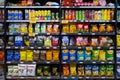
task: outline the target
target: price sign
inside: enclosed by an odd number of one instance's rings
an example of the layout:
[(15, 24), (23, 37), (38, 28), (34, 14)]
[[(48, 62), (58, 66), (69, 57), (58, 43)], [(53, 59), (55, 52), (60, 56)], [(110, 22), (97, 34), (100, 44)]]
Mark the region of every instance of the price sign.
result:
[(35, 35), (35, 33), (29, 33), (29, 36), (34, 37)]
[(93, 47), (86, 47), (86, 50), (93, 50)]
[(62, 24), (67, 24), (68, 22), (68, 20), (62, 20)]

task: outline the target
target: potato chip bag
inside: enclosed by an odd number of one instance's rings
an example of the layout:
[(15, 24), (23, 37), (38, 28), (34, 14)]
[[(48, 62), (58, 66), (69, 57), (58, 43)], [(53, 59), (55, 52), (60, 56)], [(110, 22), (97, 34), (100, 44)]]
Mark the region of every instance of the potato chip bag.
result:
[(70, 37), (70, 46), (75, 46), (75, 38), (74, 37)]
[(96, 61), (99, 60), (99, 56), (100, 50), (92, 50), (92, 60)]
[(18, 64), (19, 74), (19, 76), (27, 76), (27, 65), (25, 64)]
[(51, 61), (53, 59), (52, 56), (52, 50), (47, 50), (46, 55), (46, 60)]
[(46, 32), (48, 33), (52, 33), (52, 24), (47, 24)]
[(85, 72), (86, 76), (91, 76), (92, 72), (91, 71), (92, 66), (90, 65), (86, 65), (85, 68)]
[(36, 64), (27, 64), (27, 76), (35, 76), (36, 70)]
[(46, 50), (41, 50), (39, 56), (40, 54), (39, 58), (40, 57), (39, 59), (42, 61), (46, 60)]
[(70, 61), (76, 61), (76, 50), (69, 50), (69, 55)]
[(52, 46), (51, 36), (44, 36), (44, 46)]
[(76, 25), (72, 23), (71, 25), (70, 23), (70, 33), (76, 33)]
[(63, 65), (63, 76), (69, 76), (69, 66), (67, 65)]
[(66, 48), (66, 50), (62, 50), (62, 60), (64, 61), (68, 61), (69, 59), (69, 52)]
[(85, 61), (90, 61), (91, 59), (91, 51), (87, 50), (85, 52)]
[(8, 66), (8, 74), (6, 75), (10, 76), (13, 76), (13, 66), (9, 65), (11, 66)]
[(99, 57), (100, 62), (101, 61), (105, 61), (106, 59), (106, 54), (105, 50), (100, 50)]
[(62, 36), (62, 46), (69, 46), (69, 37), (67, 36)]
[(99, 76), (99, 69), (98, 65), (93, 65), (92, 68), (92, 75), (96, 77), (97, 76)]
[(117, 65), (117, 76), (120, 76), (120, 65)]
[(43, 75), (46, 76), (50, 76), (50, 66), (43, 66)]
[(77, 53), (77, 60), (80, 61), (84, 61), (84, 55), (85, 51), (83, 50), (78, 50)]
[(113, 61), (114, 59), (114, 50), (106, 50), (106, 59), (109, 61)]
[(54, 76), (58, 76), (59, 72), (58, 71), (58, 67), (56, 66), (52, 66), (52, 75)]
[(22, 61), (26, 61), (27, 59), (27, 54), (25, 50), (21, 50), (20, 53), (20, 60)]
[(84, 41), (83, 37), (78, 36), (77, 38), (76, 36), (76, 45), (79, 46), (83, 46), (84, 45)]
[(33, 50), (28, 50), (26, 51), (27, 55), (27, 61), (33, 61)]
[(69, 33), (69, 25), (68, 24), (64, 24), (62, 27), (62, 32), (65, 33)]
[(107, 69), (106, 74), (108, 76), (113, 76), (114, 75), (113, 68), (115, 66), (111, 65), (107, 65), (107, 67), (106, 71)]
[(41, 26), (41, 33), (46, 33), (46, 23), (42, 23)]
[(100, 71), (99, 69), (100, 73), (100, 76), (105, 76), (106, 74), (106, 66), (104, 65), (100, 65)]
[(52, 29), (53, 33), (59, 33), (60, 29), (59, 31), (59, 24), (54, 24), (53, 27), (53, 31)]
[(61, 51), (57, 50), (53, 50), (53, 60), (58, 61), (59, 59), (59, 52)]
[(38, 66), (37, 71), (37, 75), (39, 76), (43, 76), (43, 71), (42, 73), (43, 69), (43, 66)]
[(72, 76), (76, 76), (77, 72), (76, 74), (76, 64), (74, 63), (72, 64), (70, 64), (70, 75)]
[(18, 76), (19, 75), (19, 71), (18, 66), (13, 66), (13, 76)]
[(117, 56), (117, 62), (120, 62), (120, 50), (115, 51), (117, 52), (116, 55), (117, 53), (116, 58)]
[(84, 76), (85, 74), (84, 70), (84, 66), (82, 65), (78, 65), (78, 76)]

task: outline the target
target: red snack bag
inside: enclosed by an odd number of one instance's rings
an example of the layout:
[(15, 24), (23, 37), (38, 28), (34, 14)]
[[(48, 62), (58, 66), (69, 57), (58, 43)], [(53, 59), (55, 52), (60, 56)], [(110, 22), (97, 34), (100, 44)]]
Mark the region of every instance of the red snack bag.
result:
[(58, 46), (59, 42), (59, 38), (55, 36), (53, 36), (52, 39), (52, 46)]
[(88, 32), (89, 31), (89, 27), (88, 24), (85, 24), (84, 27), (84, 32)]
[(4, 52), (0, 51), (0, 60), (4, 60)]
[(68, 76), (69, 74), (69, 66), (67, 65), (63, 65), (63, 76)]
[(77, 32), (79, 33), (83, 32), (83, 24), (77, 24)]

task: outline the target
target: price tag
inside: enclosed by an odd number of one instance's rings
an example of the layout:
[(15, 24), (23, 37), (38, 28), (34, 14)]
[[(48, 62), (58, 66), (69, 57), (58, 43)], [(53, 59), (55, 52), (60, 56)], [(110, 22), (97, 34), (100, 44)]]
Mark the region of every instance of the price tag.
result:
[(66, 33), (62, 33), (62, 35), (66, 35)]
[(75, 77), (70, 77), (73, 79), (75, 79)]
[(30, 20), (30, 23), (36, 23), (36, 19), (32, 20)]
[(53, 47), (53, 49), (57, 49), (57, 47)]
[(19, 77), (22, 79), (24, 79), (24, 77)]
[(24, 47), (21, 47), (21, 49), (24, 49)]
[(62, 47), (63, 49), (67, 49), (67, 47)]
[(36, 62), (33, 62), (34, 65)]
[(78, 33), (78, 35), (81, 35), (83, 33)]
[(64, 77), (64, 79), (67, 79), (67, 77)]
[(10, 46), (5, 47), (8, 49), (10, 49)]
[(96, 62), (93, 62), (93, 64), (96, 64)]
[(83, 62), (78, 62), (81, 64), (83, 64)]
[(41, 49), (41, 47), (38, 47), (38, 49)]
[(25, 62), (20, 62), (22, 64)]
[(89, 79), (89, 77), (85, 77), (88, 79)]
[(95, 33), (92, 33), (92, 35), (95, 35)]
[(106, 62), (101, 62), (103, 64)]
[(15, 49), (18, 49), (18, 47), (15, 47)]
[(37, 77), (37, 79), (41, 79), (41, 77)]
[(105, 77), (100, 77), (103, 79), (105, 79)]
[(81, 49), (83, 47), (78, 47), (78, 49)]
[(24, 35), (24, 33), (21, 33), (21, 35)]
[(8, 62), (8, 64), (12, 62), (8, 61), (7, 64)]
[(93, 47), (86, 47), (86, 50), (93, 50)]
[(68, 22), (68, 20), (62, 20), (61, 24), (62, 23), (63, 24), (67, 24)]
[(47, 35), (50, 35), (50, 33), (47, 33)]
[(51, 63), (47, 61), (46, 63), (49, 64)]
[(47, 79), (50, 79), (52, 77), (47, 77)]
[(50, 49), (50, 47), (46, 47), (46, 49)]
[(29, 36), (34, 37), (35, 35), (35, 33), (29, 33)]

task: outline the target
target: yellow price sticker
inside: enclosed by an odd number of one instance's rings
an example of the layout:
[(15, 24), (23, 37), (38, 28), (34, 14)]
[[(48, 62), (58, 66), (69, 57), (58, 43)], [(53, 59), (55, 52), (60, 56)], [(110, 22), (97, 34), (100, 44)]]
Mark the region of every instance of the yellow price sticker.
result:
[(93, 47), (86, 47), (86, 50), (93, 50)]
[(62, 20), (61, 24), (62, 23), (63, 24), (67, 24), (68, 22), (68, 20)]
[(35, 33), (29, 33), (29, 36), (34, 37), (35, 35)]
[(30, 23), (36, 23), (36, 20), (30, 20)]

